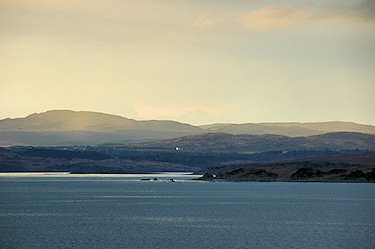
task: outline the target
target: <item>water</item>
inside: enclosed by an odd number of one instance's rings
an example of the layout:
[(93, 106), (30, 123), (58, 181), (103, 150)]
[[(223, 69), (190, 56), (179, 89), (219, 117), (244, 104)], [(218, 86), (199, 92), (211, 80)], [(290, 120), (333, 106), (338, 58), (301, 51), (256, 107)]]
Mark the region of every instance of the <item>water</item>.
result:
[[(174, 175), (178, 182), (157, 181), (139, 181), (143, 176), (100, 176), (92, 177), (63, 175), (10, 177), (2, 175), (0, 179), (0, 248), (375, 248), (375, 184), (293, 183), (269, 183), (247, 182), (238, 183), (224, 182), (200, 182), (178, 181), (190, 177)], [(170, 179), (167, 174), (163, 179)]]

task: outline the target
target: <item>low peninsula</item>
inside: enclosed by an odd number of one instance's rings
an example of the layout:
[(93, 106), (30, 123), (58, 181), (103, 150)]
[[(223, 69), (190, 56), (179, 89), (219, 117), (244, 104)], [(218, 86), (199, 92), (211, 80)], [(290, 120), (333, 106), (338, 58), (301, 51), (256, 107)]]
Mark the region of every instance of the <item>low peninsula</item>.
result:
[(312, 158), (261, 163), (254, 163), (232, 164), (206, 168), (196, 173), (203, 174), (203, 176), (197, 180), (212, 181), (255, 181), (278, 182), (341, 182), (364, 183), (375, 183), (375, 153), (363, 153), (358, 155), (348, 155), (335, 157), (317, 158)]

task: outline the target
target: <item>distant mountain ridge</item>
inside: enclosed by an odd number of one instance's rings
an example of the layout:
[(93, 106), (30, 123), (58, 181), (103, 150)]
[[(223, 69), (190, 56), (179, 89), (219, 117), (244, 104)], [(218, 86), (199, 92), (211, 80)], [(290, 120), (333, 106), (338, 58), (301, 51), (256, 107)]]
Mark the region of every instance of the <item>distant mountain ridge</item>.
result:
[(270, 151), (311, 150), (375, 150), (375, 135), (369, 134), (350, 132), (338, 132), (334, 133), (329, 133), (305, 137), (293, 137), (265, 134), (267, 135), (236, 135), (224, 133), (209, 133), (198, 135), (192, 135), (168, 140), (128, 145), (129, 148), (156, 149), (172, 149), (178, 147), (184, 150), (195, 151), (235, 152), (242, 152), (249, 153)]
[(317, 135), (332, 132), (357, 132), (371, 134), (375, 134), (375, 126), (344, 122), (293, 123), (258, 123), (236, 124), (215, 124), (199, 126), (192, 125), (175, 121), (163, 120), (151, 120), (139, 121), (116, 115), (95, 112), (63, 110), (53, 110), (45, 112), (32, 114), (24, 118), (6, 119), (0, 120), (0, 146), (19, 145), (38, 145), (42, 146), (69, 145), (94, 145), (110, 143), (117, 144), (124, 144), (169, 139), (189, 135), (197, 135), (207, 133), (224, 133), (237, 135), (241, 134), (256, 135), (263, 135), (267, 134), (280, 135), (292, 137)]
[(358, 132), (362, 133), (375, 134), (375, 126), (359, 124), (351, 122), (333, 121), (335, 122), (321, 122), (307, 123), (287, 122), (265, 123), (256, 123), (234, 124), (218, 124), (204, 125), (199, 127), (210, 132), (220, 132), (232, 134), (250, 134), (254, 135), (273, 134), (291, 136), (293, 137), (298, 136), (308, 136), (315, 135), (332, 132)]

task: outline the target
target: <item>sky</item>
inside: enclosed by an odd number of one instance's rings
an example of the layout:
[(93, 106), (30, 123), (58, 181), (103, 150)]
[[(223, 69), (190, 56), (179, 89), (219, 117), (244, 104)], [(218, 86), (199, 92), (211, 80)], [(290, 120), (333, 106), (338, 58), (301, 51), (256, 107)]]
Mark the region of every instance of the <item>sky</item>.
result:
[(366, 1), (354, 0), (267, 1), (259, 0), (96, 0), (31, 0), (0, 0), (0, 119), (21, 117), (49, 110), (62, 109), (94, 111), (116, 114), (140, 120), (157, 119), (171, 119), (192, 124), (264, 122), (287, 122), (348, 121), (375, 125), (375, 0)]

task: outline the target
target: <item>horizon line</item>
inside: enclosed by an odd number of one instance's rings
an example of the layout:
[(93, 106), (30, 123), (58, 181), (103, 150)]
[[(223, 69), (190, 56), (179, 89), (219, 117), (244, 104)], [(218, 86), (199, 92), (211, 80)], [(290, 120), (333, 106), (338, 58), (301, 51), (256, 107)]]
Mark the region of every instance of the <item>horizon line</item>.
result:
[(273, 121), (251, 122), (252, 121), (246, 122), (238, 122), (240, 123), (232, 122), (216, 122), (200, 124), (193, 124), (189, 122), (183, 121), (179, 121), (175, 119), (147, 119), (129, 118), (125, 116), (118, 114), (110, 113), (99, 111), (84, 110), (62, 109), (52, 109), (44, 111), (31, 113), (25, 116), (19, 117), (10, 118), (8, 117), (0, 119), (0, 121), (6, 120), (8, 119), (12, 120), (17, 119), (23, 119), (33, 115), (37, 115), (49, 112), (57, 111), (65, 111), (79, 113), (79, 112), (94, 113), (115, 116), (131, 120), (140, 121), (171, 121), (190, 125), (200, 127), (200, 126), (215, 125), (233, 125), (256, 124), (294, 124), (292, 123), (299, 124), (322, 123), (351, 123), (360, 125), (375, 126), (375, 124), (363, 123), (352, 121), (335, 120), (325, 121)]

